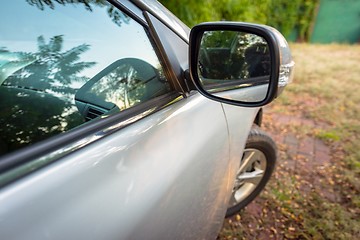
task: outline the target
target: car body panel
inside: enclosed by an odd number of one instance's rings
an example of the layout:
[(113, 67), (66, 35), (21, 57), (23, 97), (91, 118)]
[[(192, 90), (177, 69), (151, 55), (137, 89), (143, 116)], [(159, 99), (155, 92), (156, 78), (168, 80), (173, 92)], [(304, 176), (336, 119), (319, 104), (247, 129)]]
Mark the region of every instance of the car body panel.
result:
[[(168, 107), (76, 152), (1, 189), (0, 196), (0, 232), (3, 239), (117, 239), (132, 238), (136, 239), (185, 238), (214, 237), (222, 224), (218, 219), (222, 219), (233, 183), (234, 170), (227, 168), (235, 163), (237, 159), (230, 159), (228, 131), (222, 105), (207, 99), (199, 94), (195, 94)], [(242, 117), (248, 127), (253, 116), (247, 113)]]
[(254, 123), (256, 117), (260, 109), (258, 108), (249, 108), (241, 107), (225, 104), (223, 104), (224, 112), (225, 112), (229, 130), (230, 148), (230, 157), (236, 159), (230, 163), (235, 163), (235, 168), (238, 168), (239, 162), (241, 158), (247, 138), (241, 136), (247, 136), (249, 131)]

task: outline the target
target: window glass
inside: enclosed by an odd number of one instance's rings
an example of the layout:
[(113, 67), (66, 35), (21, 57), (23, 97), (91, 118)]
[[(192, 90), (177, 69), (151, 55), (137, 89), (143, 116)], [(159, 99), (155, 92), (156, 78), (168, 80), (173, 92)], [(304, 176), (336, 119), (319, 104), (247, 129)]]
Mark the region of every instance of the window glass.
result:
[(143, 27), (131, 18), (105, 1), (98, 1), (8, 0), (0, 9), (1, 20), (0, 25), (0, 156), (4, 154), (76, 127), (109, 111), (114, 112), (123, 110), (171, 91), (158, 59)]

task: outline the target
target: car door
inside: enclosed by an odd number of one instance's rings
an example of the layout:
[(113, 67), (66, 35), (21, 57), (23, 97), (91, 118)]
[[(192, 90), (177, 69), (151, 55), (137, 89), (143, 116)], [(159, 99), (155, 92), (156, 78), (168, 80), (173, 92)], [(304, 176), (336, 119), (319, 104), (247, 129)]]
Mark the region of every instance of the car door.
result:
[[(222, 224), (232, 186), (237, 157), (233, 153), (235, 146), (239, 154), (242, 148), (230, 144), (235, 135), (230, 135), (223, 105), (194, 92), (185, 98), (180, 89), (176, 74), (170, 74), (175, 65), (165, 55), (170, 50), (159, 42), (155, 45), (145, 19), (138, 8), (129, 3), (123, 3), (126, 8), (100, 1), (95, 3), (65, 3), (17, 0), (9, 2), (1, 11), (2, 16), (8, 20), (1, 23), (1, 67), (5, 74), (1, 75), (1, 145), (0, 234), (5, 239), (150, 239), (215, 238)], [(253, 114), (243, 113), (245, 127), (250, 127)], [(243, 143), (246, 136), (237, 141)]]

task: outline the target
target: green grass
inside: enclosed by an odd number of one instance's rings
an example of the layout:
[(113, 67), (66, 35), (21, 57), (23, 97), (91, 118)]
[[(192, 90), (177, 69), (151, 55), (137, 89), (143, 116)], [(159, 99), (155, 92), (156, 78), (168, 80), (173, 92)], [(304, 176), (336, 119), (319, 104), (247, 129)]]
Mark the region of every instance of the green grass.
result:
[(340, 135), (339, 137), (338, 131), (334, 130), (326, 131), (328, 130), (320, 130), (317, 134), (316, 132), (316, 137), (318, 137), (320, 139), (324, 141), (339, 141), (340, 139)]
[[(225, 223), (223, 232), (219, 235), (219, 239), (250, 239), (261, 238), (261, 232), (265, 232), (267, 237), (275, 239), (360, 239), (360, 45), (324, 45), (292, 44), (291, 48), (296, 64), (294, 80), (271, 106), (271, 111), (283, 114), (305, 117), (323, 127), (317, 128), (305, 125), (289, 126), (277, 130), (290, 132), (301, 138), (308, 136), (322, 140), (331, 150), (331, 164), (322, 168), (317, 176), (307, 176), (303, 174), (292, 172), (280, 165), (263, 193), (256, 200), (254, 204), (263, 211), (256, 219), (245, 211), (239, 213), (241, 217), (240, 222), (233, 219), (231, 223)], [(280, 146), (280, 162), (286, 160), (286, 146)], [(306, 159), (297, 159), (298, 169)], [(335, 200), (328, 196), (336, 196)]]

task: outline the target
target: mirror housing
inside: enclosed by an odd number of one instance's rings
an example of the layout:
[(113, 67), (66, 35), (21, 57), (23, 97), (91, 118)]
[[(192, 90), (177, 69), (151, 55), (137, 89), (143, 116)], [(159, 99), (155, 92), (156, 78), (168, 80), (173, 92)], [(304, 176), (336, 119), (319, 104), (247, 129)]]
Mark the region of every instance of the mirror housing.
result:
[(197, 90), (206, 97), (221, 102), (239, 106), (250, 107), (257, 107), (262, 106), (272, 101), (286, 85), (290, 81), (292, 74), (293, 63), (289, 47), (283, 36), (276, 30), (267, 26), (254, 24), (235, 22), (211, 22), (197, 25), (192, 29), (190, 34), (189, 53), (190, 76)]

